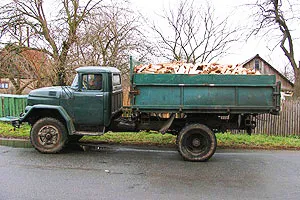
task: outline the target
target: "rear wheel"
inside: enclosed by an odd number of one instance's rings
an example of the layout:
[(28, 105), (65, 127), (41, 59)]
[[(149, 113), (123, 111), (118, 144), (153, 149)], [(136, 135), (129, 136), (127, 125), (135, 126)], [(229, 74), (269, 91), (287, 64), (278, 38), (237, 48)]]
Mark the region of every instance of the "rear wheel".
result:
[(178, 150), (181, 155), (185, 160), (192, 161), (206, 161), (210, 159), (213, 155), (215, 152), (217, 144), (217, 141), (215, 135), (211, 129), (210, 129), (206, 126), (202, 124), (190, 124), (192, 125), (188, 125), (182, 129), (178, 136)]
[(62, 150), (67, 140), (67, 132), (65, 127), (59, 120), (52, 118), (43, 118), (39, 120), (33, 125), (33, 126), (30, 133), (30, 140), (32, 145), (39, 151), (43, 153), (57, 153)]

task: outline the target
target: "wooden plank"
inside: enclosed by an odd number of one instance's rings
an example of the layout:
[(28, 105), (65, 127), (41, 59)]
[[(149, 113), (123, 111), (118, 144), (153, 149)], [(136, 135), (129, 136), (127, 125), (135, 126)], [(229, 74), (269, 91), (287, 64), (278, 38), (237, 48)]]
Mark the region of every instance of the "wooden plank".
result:
[(0, 117), (4, 117), (4, 107), (3, 96), (0, 96)]
[(17, 114), (17, 103), (18, 103), (16, 98), (14, 97), (10, 98), (12, 99), (12, 108), (13, 108), (12, 112), (12, 116), (17, 116), (16, 112)]
[[(300, 119), (299, 116), (300, 103), (299, 105), (300, 102), (296, 102), (296, 109), (295, 113), (296, 119)], [(299, 121), (300, 120), (296, 120), (296, 121), (295, 125), (296, 123), (295, 135), (299, 135), (300, 134)]]
[(288, 102), (290, 103), (287, 114), (288, 118), (287, 116), (287, 124), (288, 122), (287, 130), (284, 134), (285, 137), (286, 135), (287, 137), (288, 133), (293, 134), (292, 131), (293, 122), (291, 121), (293, 114), (293, 102), (291, 101), (292, 102)]
[[(283, 127), (282, 118), (281, 113), (282, 115), (283, 110), (282, 112), (282, 108), (279, 115), (279, 121), (278, 119), (279, 123), (279, 132), (281, 132)], [(282, 104), (281, 109), (283, 106)]]
[(293, 114), (294, 102), (290, 102), (289, 111), (287, 114), (288, 114), (288, 121), (287, 132), (283, 133), (286, 134), (283, 136), (287, 136), (289, 134), (293, 134), (293, 124), (294, 126), (293, 119)]
[(281, 126), (280, 133), (282, 134), (284, 132), (285, 126), (284, 116), (285, 114), (286, 102), (283, 102), (282, 105), (282, 109), (280, 115), (280, 120)]
[[(295, 135), (299, 135), (299, 130), (300, 132), (299, 125), (299, 120), (295, 120)], [(299, 106), (299, 102), (296, 102), (295, 105), (295, 113), (296, 119), (299, 119), (298, 116), (299, 118), (298, 114), (300, 107)]]
[(273, 125), (275, 134), (280, 134), (277, 127), (278, 125), (278, 120), (277, 116), (272, 116), (273, 118)]
[(289, 105), (288, 102), (284, 102), (284, 106), (282, 116), (282, 123), (284, 123), (283, 126), (282, 133), (283, 135), (285, 131), (286, 132), (287, 123), (286, 118), (286, 111)]
[[(293, 107), (294, 105), (293, 111), (293, 115), (296, 117), (297, 116), (297, 112), (298, 106), (297, 102), (294, 102)], [(294, 123), (293, 130), (293, 134), (296, 135), (297, 133), (297, 128), (298, 130), (297, 124), (298, 126), (297, 121), (296, 119), (293, 123)]]
[[(267, 129), (266, 135), (267, 133), (269, 136), (270, 132), (270, 127), (267, 123), (265, 124)], [(271, 124), (272, 123), (270, 119), (269, 115), (266, 116), (266, 121), (270, 123)]]
[(4, 104), (4, 109), (3, 116), (8, 116), (9, 114), (9, 99), (6, 97), (5, 96), (3, 100)]

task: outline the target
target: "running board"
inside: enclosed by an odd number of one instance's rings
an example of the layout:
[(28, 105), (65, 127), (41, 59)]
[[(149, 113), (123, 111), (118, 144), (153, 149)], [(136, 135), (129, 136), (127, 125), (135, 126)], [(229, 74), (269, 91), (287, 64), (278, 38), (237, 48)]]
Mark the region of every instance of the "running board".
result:
[(73, 133), (73, 135), (77, 135), (92, 136), (100, 136), (104, 134), (105, 132), (105, 126), (102, 131), (103, 132), (96, 132), (82, 131), (77, 131)]

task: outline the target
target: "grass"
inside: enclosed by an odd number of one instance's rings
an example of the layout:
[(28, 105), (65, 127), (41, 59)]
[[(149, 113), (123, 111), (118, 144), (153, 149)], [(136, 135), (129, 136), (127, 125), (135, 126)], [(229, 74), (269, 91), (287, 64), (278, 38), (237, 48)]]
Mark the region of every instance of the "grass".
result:
[(223, 147), (240, 148), (247, 148), (268, 149), (296, 149), (300, 150), (300, 138), (298, 137), (289, 137), (271, 136), (260, 134), (250, 136), (245, 134), (233, 134), (227, 133), (221, 134), (222, 133), (218, 134), (217, 133), (218, 145)]
[[(278, 137), (280, 136), (255, 135), (249, 136), (245, 134), (218, 133), (216, 135), (218, 142), (218, 147), (225, 148), (239, 148), (262, 149), (296, 149), (300, 150), (300, 136)], [(168, 146), (175, 146), (176, 136), (169, 134), (164, 134), (164, 135), (154, 132), (142, 132), (134, 133), (128, 132), (116, 133), (110, 132), (100, 136), (86, 136), (81, 139), (81, 141), (102, 142), (125, 144), (149, 145)], [(20, 138), (27, 139), (29, 138), (30, 126), (28, 125), (23, 125), (18, 129), (14, 129), (10, 124), (4, 123), (0, 123), (0, 137), (11, 138)]]
[(19, 128), (14, 128), (11, 124), (7, 123), (0, 122), (0, 137), (9, 138), (22, 138), (26, 139), (29, 138), (30, 126), (28, 125), (23, 125), (18, 129)]
[(154, 132), (137, 132), (139, 133), (131, 132), (121, 132), (119, 133), (109, 132), (101, 136), (86, 136), (81, 139), (81, 141), (93, 141), (97, 142), (98, 141), (111, 143), (126, 144), (132, 144), (141, 145), (139, 144), (148, 145), (168, 146), (172, 146), (175, 145), (176, 138), (174, 135), (168, 134), (164, 134), (164, 135)]

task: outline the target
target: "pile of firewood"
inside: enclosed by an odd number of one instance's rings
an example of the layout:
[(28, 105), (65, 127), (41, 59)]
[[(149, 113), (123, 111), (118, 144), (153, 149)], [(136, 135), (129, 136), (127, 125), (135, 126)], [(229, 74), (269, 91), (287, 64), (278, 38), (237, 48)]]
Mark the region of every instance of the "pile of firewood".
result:
[(136, 73), (158, 74), (164, 74), (168, 73), (175, 74), (238, 74), (245, 75), (249, 74), (254, 75), (260, 75), (260, 72), (253, 69), (249, 69), (245, 68), (240, 65), (224, 65), (215, 63), (205, 64), (195, 64), (179, 62), (173, 62), (173, 63), (151, 64), (143, 64), (135, 66), (134, 71)]

